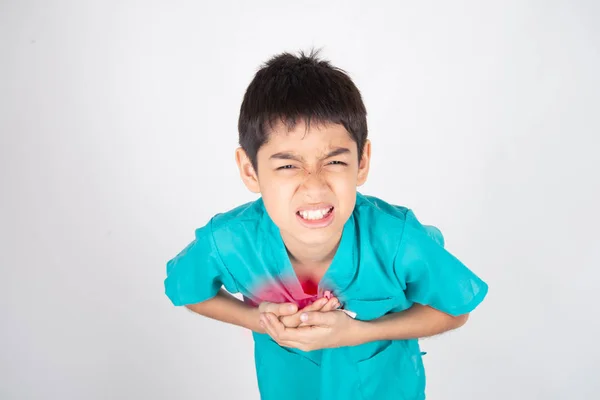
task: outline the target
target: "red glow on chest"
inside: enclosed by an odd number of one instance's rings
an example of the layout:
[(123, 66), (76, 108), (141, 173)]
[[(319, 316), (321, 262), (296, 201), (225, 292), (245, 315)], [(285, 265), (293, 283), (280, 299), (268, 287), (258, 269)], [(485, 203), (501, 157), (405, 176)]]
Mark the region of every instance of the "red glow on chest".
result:
[(305, 294), (312, 295), (317, 295), (318, 293), (318, 283), (309, 278), (305, 278), (307, 279), (301, 279), (300, 281), (301, 287), (302, 287)]
[(299, 278), (298, 280), (303, 293), (292, 293), (285, 287), (297, 287), (297, 284), (290, 282), (286, 285), (281, 281), (271, 281), (260, 286), (255, 292), (251, 302), (257, 305), (264, 301), (279, 303), (293, 302), (301, 309), (311, 304), (318, 299), (319, 286), (317, 282), (309, 278)]

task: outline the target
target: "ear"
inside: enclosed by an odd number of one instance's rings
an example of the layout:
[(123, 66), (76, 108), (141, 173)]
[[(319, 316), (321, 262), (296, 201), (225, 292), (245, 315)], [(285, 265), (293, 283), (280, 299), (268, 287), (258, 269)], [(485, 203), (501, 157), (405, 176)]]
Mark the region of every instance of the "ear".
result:
[(365, 143), (362, 156), (359, 164), (358, 173), (357, 186), (362, 186), (366, 182), (368, 175), (370, 166), (371, 152), (371, 143), (368, 139)]
[(251, 162), (245, 151), (241, 148), (236, 149), (236, 162), (238, 166), (241, 178), (245, 185), (251, 192), (256, 193), (260, 193), (260, 188), (257, 175)]

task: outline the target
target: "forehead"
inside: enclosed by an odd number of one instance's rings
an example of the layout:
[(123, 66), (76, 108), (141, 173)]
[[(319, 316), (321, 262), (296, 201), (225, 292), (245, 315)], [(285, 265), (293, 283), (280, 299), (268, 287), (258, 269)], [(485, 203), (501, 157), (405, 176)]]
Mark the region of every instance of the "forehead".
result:
[(299, 122), (290, 131), (285, 125), (280, 123), (274, 126), (269, 135), (268, 141), (258, 151), (267, 155), (284, 151), (307, 155), (319, 156), (334, 148), (344, 147), (350, 149), (352, 153), (357, 153), (357, 145), (347, 130), (341, 124), (325, 123), (316, 123), (312, 122), (308, 128), (304, 122)]

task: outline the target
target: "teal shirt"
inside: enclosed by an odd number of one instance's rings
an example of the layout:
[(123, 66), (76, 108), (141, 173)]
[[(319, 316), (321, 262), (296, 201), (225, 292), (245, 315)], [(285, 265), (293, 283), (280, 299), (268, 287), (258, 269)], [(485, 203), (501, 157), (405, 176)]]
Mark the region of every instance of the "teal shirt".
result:
[[(416, 303), (427, 305), (454, 316), (471, 312), (486, 296), (488, 288), (484, 282), (444, 248), (443, 236), (437, 228), (421, 224), (410, 209), (389, 204), (377, 198), (357, 193), (356, 207), (344, 227), (340, 244), (332, 262), (318, 286), (319, 296), (326, 290), (332, 291), (346, 309), (356, 313), (356, 318), (362, 320), (376, 319), (388, 313), (406, 310)], [(300, 302), (313, 297), (305, 293), (296, 277), (278, 228), (267, 213), (260, 199), (214, 217), (206, 226), (196, 230), (194, 241), (167, 263), (166, 294), (175, 306), (197, 303), (214, 297), (222, 286), (231, 293), (241, 293), (248, 304), (258, 304), (263, 301)], [(389, 399), (420, 400), (425, 398), (425, 372), (418, 340), (375, 341), (356, 346), (305, 352), (296, 349), (282, 348), (266, 334), (253, 333), (255, 345), (255, 363), (261, 399), (328, 399)]]

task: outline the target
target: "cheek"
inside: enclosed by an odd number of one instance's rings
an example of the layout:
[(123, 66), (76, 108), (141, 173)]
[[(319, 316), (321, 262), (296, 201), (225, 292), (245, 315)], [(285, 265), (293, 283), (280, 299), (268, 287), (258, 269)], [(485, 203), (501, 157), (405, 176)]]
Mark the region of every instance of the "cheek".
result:
[(261, 194), (264, 196), (274, 197), (278, 197), (284, 196), (285, 188), (289, 187), (291, 179), (273, 171), (268, 171), (268, 173), (264, 173), (263, 176), (259, 175), (259, 183), (261, 190)]
[(272, 181), (267, 185), (261, 186), (261, 194), (266, 208), (270, 216), (277, 225), (281, 225), (289, 219), (290, 208), (294, 192), (294, 188), (290, 184), (283, 181), (279, 182)]
[(329, 174), (328, 179), (329, 185), (332, 191), (338, 196), (342, 197), (352, 193), (356, 191), (357, 183), (357, 174), (351, 171), (347, 171), (347, 172), (335, 174)]
[(265, 197), (276, 199), (280, 202), (286, 199), (290, 199), (294, 194), (298, 185), (293, 182), (294, 181), (287, 179), (289, 180), (275, 180), (271, 181), (268, 185), (261, 186), (261, 194)]
[(344, 174), (343, 176), (339, 176), (335, 179), (331, 179), (330, 183), (330, 187), (336, 197), (338, 204), (338, 208), (342, 216), (346, 217), (351, 214), (355, 204), (357, 183), (356, 174)]

